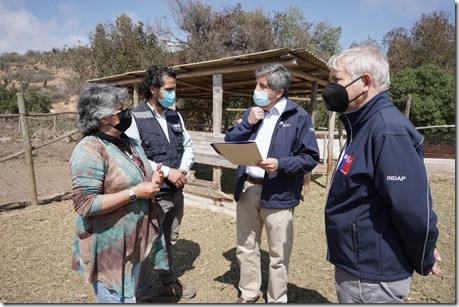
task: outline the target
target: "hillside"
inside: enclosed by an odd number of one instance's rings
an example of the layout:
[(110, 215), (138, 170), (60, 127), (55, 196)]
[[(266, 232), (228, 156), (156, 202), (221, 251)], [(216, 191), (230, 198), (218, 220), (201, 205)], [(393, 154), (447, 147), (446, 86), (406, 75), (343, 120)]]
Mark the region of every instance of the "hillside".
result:
[(25, 87), (27, 92), (33, 92), (50, 98), (52, 102), (50, 112), (59, 112), (76, 111), (76, 99), (80, 87), (76, 81), (77, 77), (75, 73), (69, 69), (49, 67), (42, 63), (31, 63), (29, 58), (26, 63), (14, 61), (9, 62), (2, 58), (0, 68), (0, 84), (4, 85), (8, 88), (13, 88), (20, 89)]

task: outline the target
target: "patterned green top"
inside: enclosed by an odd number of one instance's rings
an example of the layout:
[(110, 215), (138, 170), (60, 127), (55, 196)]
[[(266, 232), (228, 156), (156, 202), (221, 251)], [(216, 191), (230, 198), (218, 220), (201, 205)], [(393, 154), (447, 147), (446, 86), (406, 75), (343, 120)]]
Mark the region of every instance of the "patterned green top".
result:
[(125, 154), (120, 151), (116, 145), (95, 136), (86, 136), (76, 145), (70, 160), (70, 166), (73, 188), (73, 200), (74, 208), (77, 213), (72, 262), (72, 269), (84, 273), (88, 284), (100, 279), (110, 289), (114, 290), (122, 297), (133, 297), (135, 293), (135, 288), (133, 268), (149, 255), (154, 264), (164, 269), (169, 269), (165, 242), (161, 227), (158, 221), (158, 202), (154, 200), (138, 199), (111, 212), (104, 214), (99, 214), (104, 194), (109, 194), (130, 188), (144, 181), (151, 181), (153, 171), (142, 149), (134, 140), (130, 139), (133, 148), (142, 160), (145, 167), (145, 175), (137, 165)]

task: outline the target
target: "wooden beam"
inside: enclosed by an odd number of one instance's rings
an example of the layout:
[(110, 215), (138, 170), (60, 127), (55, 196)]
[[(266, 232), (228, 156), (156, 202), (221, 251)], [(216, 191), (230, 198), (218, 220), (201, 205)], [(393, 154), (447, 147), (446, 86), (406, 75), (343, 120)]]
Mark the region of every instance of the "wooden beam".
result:
[(291, 60), (285, 61), (281, 61), (274, 59), (272, 59), (258, 63), (238, 66), (233, 64), (233, 65), (224, 66), (215, 68), (216, 67), (197, 70), (192, 71), (183, 73), (177, 75), (177, 80), (182, 79), (200, 77), (204, 76), (208, 76), (216, 73), (220, 74), (235, 73), (246, 72), (250, 72), (254, 71), (263, 64), (272, 63), (278, 63), (283, 65), (288, 68), (293, 67), (298, 67), (298, 59), (295, 58)]
[[(105, 82), (111, 85), (116, 86), (123, 86), (127, 87), (128, 86), (133, 87), (135, 83), (138, 83), (143, 81), (143, 77), (139, 77), (137, 78), (128, 79), (113, 81), (106, 80), (96, 81), (97, 82)], [(95, 81), (90, 81), (93, 82)]]
[(318, 82), (320, 84), (326, 86), (328, 82), (320, 79), (321, 78), (315, 77), (313, 75), (297, 70), (291, 69), (290, 72), (293, 76), (294, 75), (298, 76), (306, 80)]
[[(187, 82), (183, 80), (177, 80), (177, 84), (180, 85), (184, 85), (194, 89), (199, 89), (208, 92), (209, 95), (213, 93), (213, 89), (209, 86), (205, 86), (193, 84), (189, 82)], [(234, 95), (239, 96), (247, 96), (247, 94), (242, 92), (236, 91), (234, 91), (224, 90), (224, 94)], [(185, 97), (188, 90), (188, 89), (183, 88), (179, 88), (177, 91), (178, 93), (181, 97)], [(200, 95), (204, 94), (200, 90)], [(227, 86), (227, 84), (224, 85)]]

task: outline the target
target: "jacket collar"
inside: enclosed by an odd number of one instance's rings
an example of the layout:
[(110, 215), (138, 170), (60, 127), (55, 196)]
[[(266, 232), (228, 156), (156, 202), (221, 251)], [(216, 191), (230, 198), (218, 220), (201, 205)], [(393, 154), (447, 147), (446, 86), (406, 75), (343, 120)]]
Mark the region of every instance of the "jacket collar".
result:
[(286, 95), (285, 97), (287, 100), (286, 107), (285, 105), (284, 113), (290, 111), (291, 111), (297, 108), (299, 106), (289, 98)]
[(375, 96), (370, 100), (358, 109), (351, 112), (340, 114), (339, 119), (341, 120), (345, 127), (347, 134), (350, 135), (357, 133), (367, 120), (371, 118), (374, 114), (385, 108), (390, 107), (394, 105), (390, 99), (388, 91), (383, 91)]

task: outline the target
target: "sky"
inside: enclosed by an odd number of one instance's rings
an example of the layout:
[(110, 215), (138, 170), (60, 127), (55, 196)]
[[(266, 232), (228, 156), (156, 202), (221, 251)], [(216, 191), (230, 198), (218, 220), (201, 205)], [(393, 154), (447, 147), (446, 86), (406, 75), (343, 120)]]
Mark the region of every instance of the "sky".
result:
[[(161, 19), (163, 24), (174, 29), (175, 25), (167, 0), (0, 0), (0, 54), (6, 52), (16, 52), (22, 55), (29, 50), (48, 51), (55, 47), (59, 48), (88, 44), (88, 34), (93, 31), (98, 23), (104, 24), (108, 21), (114, 22), (119, 15), (125, 13), (135, 22), (140, 21), (144, 23), (155, 24), (156, 20)], [(209, 4), (218, 11), (226, 5), (233, 5), (240, 3), (244, 11), (251, 11), (255, 9), (261, 9), (272, 17), (274, 11), (283, 11), (290, 6), (294, 6), (302, 10), (307, 21), (312, 23), (327, 22), (333, 27), (342, 27), (340, 43), (343, 48), (348, 48), (353, 41), (360, 42), (370, 37), (381, 43), (384, 35), (394, 28), (403, 27), (409, 31), (423, 14), (429, 14), (435, 11), (443, 11), (447, 13), (455, 25), (455, 1), (451, 0), (200, 0)]]

